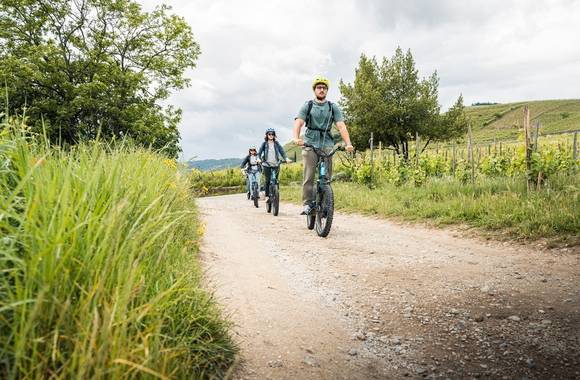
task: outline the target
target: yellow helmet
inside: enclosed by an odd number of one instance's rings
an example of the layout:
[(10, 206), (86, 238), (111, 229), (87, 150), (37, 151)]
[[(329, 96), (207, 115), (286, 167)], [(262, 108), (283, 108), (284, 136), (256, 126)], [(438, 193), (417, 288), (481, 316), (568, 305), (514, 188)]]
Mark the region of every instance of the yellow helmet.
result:
[(324, 77), (320, 76), (318, 77), (316, 77), (312, 83), (312, 90), (313, 88), (313, 91), (317, 84), (322, 84), (326, 85), (327, 88), (329, 88), (330, 83), (328, 79)]

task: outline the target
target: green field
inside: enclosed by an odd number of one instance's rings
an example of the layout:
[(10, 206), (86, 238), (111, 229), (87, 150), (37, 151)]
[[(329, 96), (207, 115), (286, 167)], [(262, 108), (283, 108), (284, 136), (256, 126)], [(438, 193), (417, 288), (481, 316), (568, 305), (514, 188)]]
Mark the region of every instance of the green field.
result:
[(29, 134), (22, 125), (2, 124), (0, 131), (0, 273), (0, 379), (64, 379), (221, 378), (225, 376), (237, 350), (229, 337), (229, 326), (221, 317), (211, 296), (201, 287), (201, 272), (198, 262), (198, 240), (202, 232), (187, 177), (179, 174), (174, 161), (147, 150), (128, 147), (111, 147), (97, 142), (75, 146), (68, 151), (51, 147), (40, 138)]

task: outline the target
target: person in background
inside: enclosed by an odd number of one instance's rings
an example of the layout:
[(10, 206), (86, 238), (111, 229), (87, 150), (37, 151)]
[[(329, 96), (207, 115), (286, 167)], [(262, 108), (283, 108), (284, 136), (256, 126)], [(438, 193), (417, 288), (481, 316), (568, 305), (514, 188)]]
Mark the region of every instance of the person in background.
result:
[(248, 154), (242, 162), (240, 166), (242, 170), (247, 179), (247, 184), (248, 200), (251, 196), (252, 183), (256, 182), (259, 189), (260, 183), (260, 171), (261, 173), (260, 161), (258, 157), (256, 148), (253, 146), (248, 149)]
[(265, 182), (264, 186), (265, 190), (265, 196), (269, 197), (270, 193), (269, 190), (269, 186), (273, 170), (279, 170), (280, 162), (293, 162), (287, 156), (284, 149), (276, 139), (276, 131), (272, 128), (268, 128), (265, 133), (265, 138), (258, 152), (258, 157), (263, 166), (265, 178)]

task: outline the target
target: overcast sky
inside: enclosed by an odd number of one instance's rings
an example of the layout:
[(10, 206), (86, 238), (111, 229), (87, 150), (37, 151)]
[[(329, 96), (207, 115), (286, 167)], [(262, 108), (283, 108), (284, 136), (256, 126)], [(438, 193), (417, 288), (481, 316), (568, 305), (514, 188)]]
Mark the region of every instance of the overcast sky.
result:
[(283, 143), (290, 141), (293, 119), (301, 105), (312, 96), (310, 85), (312, 78), (320, 73), (332, 80), (328, 99), (336, 102), (341, 97), (336, 84), (341, 79), (351, 83), (361, 53), (371, 56), (392, 57), (397, 46), (412, 50), (420, 76), (428, 76), (436, 69), (440, 79), (440, 102), (445, 110), (462, 92), (466, 105), (479, 101), (511, 102), (521, 100), (580, 97), (580, 1), (566, 0), (522, 1), (498, 0), (474, 1), (449, 0), (429, 1), (333, 0), (324, 1), (228, 0), (139, 0), (147, 11), (162, 2), (171, 5), (175, 13), (184, 17), (189, 22), (202, 51), (197, 67), (187, 74), (192, 80), (192, 87), (173, 95), (169, 102), (183, 108), (183, 119), (180, 127), (183, 159), (242, 157), (250, 144), (260, 144), (265, 128), (274, 127)]

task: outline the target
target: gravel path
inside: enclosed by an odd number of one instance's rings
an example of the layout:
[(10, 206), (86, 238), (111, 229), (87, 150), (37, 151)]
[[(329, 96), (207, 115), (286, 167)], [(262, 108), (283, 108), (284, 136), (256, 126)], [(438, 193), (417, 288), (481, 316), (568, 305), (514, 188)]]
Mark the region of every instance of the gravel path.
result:
[(227, 315), (235, 323), (234, 334), (241, 347), (241, 361), (233, 377), (243, 379), (327, 379), (440, 378), (554, 378), (580, 378), (580, 256), (577, 252), (543, 251), (538, 248), (464, 237), (458, 232), (404, 224), (355, 215), (336, 214), (330, 237), (323, 239), (307, 229), (298, 205), (282, 204), (278, 218), (266, 213), (263, 207), (256, 210), (242, 194), (198, 199), (198, 204), (206, 230), (201, 252), (208, 279)]

